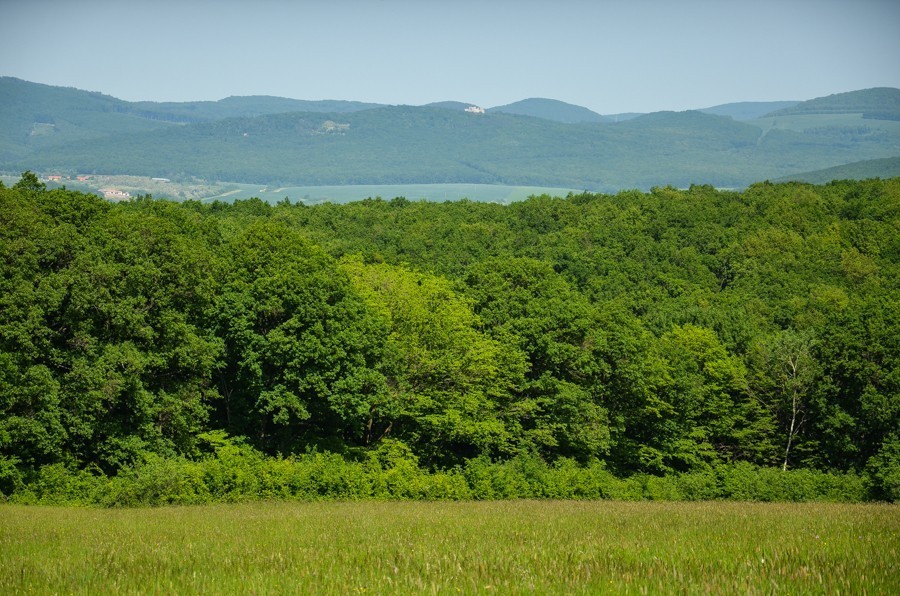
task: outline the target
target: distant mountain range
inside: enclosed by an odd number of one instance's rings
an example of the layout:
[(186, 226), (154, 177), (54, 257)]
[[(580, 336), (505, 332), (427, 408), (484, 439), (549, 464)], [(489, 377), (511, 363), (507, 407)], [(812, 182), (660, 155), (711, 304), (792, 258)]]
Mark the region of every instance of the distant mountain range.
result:
[(892, 175), (900, 149), (900, 89), (878, 88), (803, 101), (733, 103), (693, 111), (603, 116), (583, 107), (549, 99), (534, 98), (477, 111), (468, 102), (448, 101), (422, 106), (395, 106), (349, 101), (308, 101), (266, 96), (232, 97), (217, 101), (173, 103), (128, 102), (101, 94), (1, 77), (0, 82), (0, 171), (76, 174), (107, 173), (274, 184), (342, 184), (465, 183), (552, 186), (604, 191), (673, 184), (707, 183), (722, 187), (740, 187), (760, 180), (790, 177), (868, 161), (868, 165), (835, 172), (865, 171), (869, 175)]

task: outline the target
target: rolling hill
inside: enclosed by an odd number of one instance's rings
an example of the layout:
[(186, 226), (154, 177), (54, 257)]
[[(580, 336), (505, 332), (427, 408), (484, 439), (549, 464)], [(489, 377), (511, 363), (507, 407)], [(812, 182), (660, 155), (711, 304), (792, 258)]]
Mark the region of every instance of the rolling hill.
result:
[(455, 101), (447, 101), (435, 102), (427, 104), (423, 107), (430, 107), (447, 109), (457, 111), (464, 111), (473, 105), (472, 103)]
[(861, 113), (866, 118), (885, 120), (900, 120), (900, 89), (890, 88), (873, 88), (862, 90), (835, 94), (802, 102), (790, 107), (774, 111), (767, 115), (773, 117), (795, 115), (812, 115)]
[(179, 124), (205, 122), (235, 117), (252, 117), (269, 114), (304, 111), (340, 113), (380, 107), (380, 104), (334, 100), (308, 101), (265, 96), (231, 97), (216, 101), (172, 103), (140, 102), (127, 102), (99, 93), (33, 83), (10, 77), (0, 77), (0, 160), (84, 140), (156, 130)]
[(710, 114), (731, 117), (736, 120), (743, 121), (753, 120), (764, 116), (774, 111), (790, 108), (800, 103), (799, 101), (777, 101), (773, 102), (740, 102), (723, 104), (707, 108), (700, 109), (699, 111)]
[[(289, 186), (309, 185), (457, 183), (563, 187), (602, 191), (697, 183), (731, 187), (868, 160), (900, 156), (900, 121), (868, 119), (859, 127), (860, 115), (809, 114), (743, 121), (735, 120), (736, 103), (728, 116), (699, 112), (657, 112), (617, 122), (559, 122), (562, 113), (581, 114), (590, 110), (551, 100), (528, 100), (511, 105), (517, 113), (505, 113), (506, 105), (483, 114), (465, 113), (460, 102), (442, 102), (433, 106), (383, 106), (353, 102), (307, 102), (268, 97), (250, 97), (181, 104), (129, 103), (97, 93), (50, 87), (3, 77), (0, 90), (0, 170), (10, 172), (113, 173), (182, 179), (192, 178)], [(879, 89), (842, 99), (845, 109), (885, 106)]]
[(601, 115), (586, 108), (556, 100), (541, 98), (532, 98), (505, 105), (489, 108), (487, 112), (493, 112), (529, 116), (557, 122), (567, 123), (612, 122), (610, 118)]
[(900, 156), (886, 159), (867, 160), (833, 167), (821, 170), (800, 173), (788, 176), (775, 180), (776, 182), (799, 181), (815, 184), (823, 184), (833, 180), (861, 180), (875, 178), (881, 178), (900, 177)]
[(171, 126), (169, 122), (145, 118), (130, 112), (129, 103), (98, 93), (32, 83), (4, 76), (0, 81), (0, 163), (7, 164), (11, 161), (58, 145), (125, 134), (141, 133)]
[(148, 118), (172, 119), (184, 122), (195, 122), (210, 121), (238, 117), (252, 117), (270, 114), (293, 112), (318, 112), (343, 113), (363, 110), (384, 106), (380, 104), (351, 101), (331, 100), (308, 101), (269, 96), (235, 96), (216, 101), (210, 101), (171, 103), (139, 102), (132, 104), (132, 112)]

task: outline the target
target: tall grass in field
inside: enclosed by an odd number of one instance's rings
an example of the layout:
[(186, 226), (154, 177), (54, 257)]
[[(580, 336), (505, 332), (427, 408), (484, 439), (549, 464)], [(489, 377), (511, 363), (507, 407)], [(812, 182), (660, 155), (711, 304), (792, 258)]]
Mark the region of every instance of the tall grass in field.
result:
[(604, 502), (584, 501), (267, 503), (117, 510), (0, 506), (0, 593), (436, 593), (511, 592), (564, 593), (637, 592), (666, 593), (900, 593), (900, 509), (893, 505)]

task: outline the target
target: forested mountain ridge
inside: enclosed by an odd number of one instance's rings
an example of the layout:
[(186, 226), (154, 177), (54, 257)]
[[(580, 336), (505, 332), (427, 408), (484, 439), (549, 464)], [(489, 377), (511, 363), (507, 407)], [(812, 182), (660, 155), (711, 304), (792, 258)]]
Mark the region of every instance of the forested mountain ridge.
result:
[(34, 83), (11, 77), (0, 77), (0, 96), (3, 100), (3, 115), (19, 114), (26, 119), (31, 118), (37, 122), (51, 122), (58, 118), (71, 118), (79, 112), (118, 113), (141, 119), (178, 123), (212, 121), (226, 118), (245, 117), (292, 112), (325, 112), (342, 113), (385, 106), (381, 104), (338, 100), (301, 100), (269, 96), (234, 96), (215, 101), (169, 102), (154, 102), (150, 101), (128, 102), (101, 93)]
[(0, 157), (3, 163), (0, 167), (7, 167), (10, 161), (66, 143), (148, 131), (171, 125), (160, 120), (151, 120), (128, 112), (129, 103), (98, 93), (32, 83), (9, 77), (0, 77)]
[(168, 127), (155, 131), (81, 141), (42, 150), (14, 163), (25, 167), (94, 173), (126, 170), (136, 175), (242, 181), (284, 185), (434, 183), (456, 182), (567, 187), (615, 191), (626, 186), (646, 189), (656, 185), (687, 186), (698, 180), (709, 180), (718, 187), (740, 187), (760, 179), (773, 178), (841, 163), (892, 156), (900, 133), (860, 134), (848, 139), (842, 130), (810, 134), (776, 128), (762, 130), (757, 126), (699, 112), (661, 112), (614, 124), (566, 124), (500, 113), (474, 114), (443, 109), (396, 106), (339, 114), (300, 112)]
[(144, 461), (200, 461), (215, 447), (220, 458), (236, 457), (235, 444), (268, 456), (328, 451), (350, 460), (376, 456), (437, 471), (463, 466), (473, 483), (483, 462), (534, 461), (560, 466), (602, 464), (618, 475), (700, 474), (735, 464), (862, 474), (873, 498), (897, 499), (900, 491), (900, 179), (808, 185), (758, 183), (739, 193), (704, 186), (602, 195), (542, 196), (506, 206), (465, 201), (441, 203), (371, 200), (343, 205), (268, 205), (257, 200), (208, 204), (141, 199), (119, 205), (65, 189), (46, 191), (30, 172), (14, 187), (0, 189), (0, 491), (8, 495), (49, 481), (64, 469), (115, 474)]
[(802, 102), (795, 105), (772, 112), (769, 116), (863, 113), (863, 119), (877, 119), (896, 120), (900, 119), (900, 89), (884, 87), (835, 94)]
[(131, 104), (131, 111), (138, 115), (149, 118), (167, 119), (182, 122), (197, 122), (219, 120), (227, 118), (243, 118), (271, 114), (294, 112), (317, 112), (340, 113), (351, 112), (385, 106), (381, 104), (339, 100), (300, 100), (269, 96), (233, 96), (216, 101), (176, 102), (135, 102)]
[(776, 181), (782, 182), (789, 181), (799, 181), (817, 184), (824, 184), (833, 180), (844, 180), (848, 179), (859, 180), (880, 177), (900, 177), (900, 157), (870, 160), (842, 165), (817, 171), (808, 172), (792, 175)]
[(488, 111), (529, 116), (566, 123), (611, 122), (611, 118), (600, 115), (586, 108), (551, 99), (541, 98), (531, 98), (509, 104), (489, 108)]
[(753, 120), (767, 115), (778, 110), (790, 108), (800, 103), (799, 101), (785, 101), (781, 102), (741, 102), (718, 105), (698, 110), (706, 113), (723, 116), (728, 116), (740, 121)]
[[(502, 113), (502, 106), (485, 114), (465, 113), (456, 102), (442, 102), (432, 107), (384, 106), (354, 102), (308, 102), (267, 97), (231, 98), (219, 101), (178, 104), (130, 103), (94, 93), (49, 87), (3, 77), (0, 82), (0, 170), (19, 172), (27, 169), (72, 175), (121, 173), (182, 180), (195, 178), (285, 186), (333, 184), (468, 183), (569, 187), (612, 192), (625, 188), (643, 189), (670, 184), (682, 187), (698, 182), (739, 189), (751, 183), (861, 161), (896, 157), (900, 151), (900, 125), (889, 112), (864, 112), (869, 108), (884, 109), (883, 90), (860, 91), (840, 100), (849, 113), (815, 113), (737, 121), (731, 117), (695, 112), (660, 112), (618, 122), (559, 122), (559, 106), (582, 113), (585, 109), (551, 100), (529, 100), (515, 104), (531, 115)], [(736, 118), (748, 106), (718, 106), (720, 112)]]
[(33, 83), (10, 77), (0, 77), (0, 155), (22, 155), (69, 143), (77, 143), (85, 140), (150, 131), (174, 125), (292, 112), (327, 112), (340, 113), (383, 106), (369, 103), (346, 101), (308, 101), (265, 96), (231, 97), (216, 101), (182, 102), (127, 102), (100, 93)]

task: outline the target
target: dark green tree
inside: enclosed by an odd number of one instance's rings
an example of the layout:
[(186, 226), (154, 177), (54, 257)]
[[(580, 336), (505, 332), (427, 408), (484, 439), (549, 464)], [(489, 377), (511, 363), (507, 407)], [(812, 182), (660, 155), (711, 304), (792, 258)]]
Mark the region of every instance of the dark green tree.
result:
[(222, 400), (218, 408), (218, 419), (231, 433), (251, 437), (257, 445), (271, 452), (290, 452), (311, 445), (323, 444), (336, 449), (365, 442), (367, 423), (373, 404), (381, 400), (386, 388), (384, 377), (378, 370), (387, 329), (369, 312), (347, 277), (329, 257), (295, 231), (281, 223), (266, 221), (251, 224), (230, 242), (226, 249), (228, 264), (224, 285), (215, 306), (218, 333), (225, 346), (225, 359), (217, 378)]

